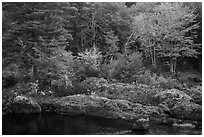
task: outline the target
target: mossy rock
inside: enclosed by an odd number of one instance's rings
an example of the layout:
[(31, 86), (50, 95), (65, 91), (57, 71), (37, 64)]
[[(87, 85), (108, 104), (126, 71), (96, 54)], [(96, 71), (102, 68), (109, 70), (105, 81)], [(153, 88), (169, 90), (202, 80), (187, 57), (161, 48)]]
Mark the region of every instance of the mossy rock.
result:
[(41, 108), (39, 104), (36, 101), (29, 97), (23, 96), (18, 96), (13, 100), (12, 105), (12, 113), (19, 114), (28, 114), (39, 113), (41, 112)]
[(194, 101), (193, 98), (181, 91), (177, 89), (169, 89), (171, 90), (166, 90), (159, 93), (154, 96), (154, 97), (159, 103), (164, 101), (168, 99), (172, 100), (183, 101)]
[(104, 117), (102, 118), (121, 119), (131, 121), (137, 119), (138, 119), (138, 115), (143, 115), (141, 116), (147, 115), (151, 116), (155, 115), (159, 115), (163, 112), (160, 112), (159, 107), (152, 106), (145, 106), (141, 104), (137, 103), (133, 103), (129, 101), (125, 100), (115, 99), (111, 99), (104, 97), (103, 97), (96, 95), (87, 95), (79, 94), (77, 95), (68, 96), (64, 97), (60, 97), (51, 99), (47, 99), (41, 100), (40, 104), (42, 109), (42, 111), (47, 111), (59, 113), (64, 113), (73, 115), (78, 114), (93, 116)]
[(172, 111), (171, 114), (172, 116), (177, 118), (191, 120), (198, 121), (202, 121), (202, 107), (201, 105), (190, 102), (177, 102), (179, 103), (175, 104), (171, 111)]
[(190, 120), (200, 121), (202, 118), (202, 106), (198, 104), (195, 103), (193, 98), (181, 91), (176, 89), (172, 89), (170, 90), (166, 90), (155, 95), (155, 97), (157, 100), (159, 104), (159, 105), (163, 110), (168, 112), (170, 116), (181, 119)]

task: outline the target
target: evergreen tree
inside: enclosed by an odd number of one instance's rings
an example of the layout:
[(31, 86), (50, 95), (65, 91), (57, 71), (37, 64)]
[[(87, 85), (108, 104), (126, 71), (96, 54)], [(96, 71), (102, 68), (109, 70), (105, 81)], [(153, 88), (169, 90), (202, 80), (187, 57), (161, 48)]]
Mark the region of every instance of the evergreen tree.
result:
[(66, 9), (69, 8), (69, 4), (57, 3), (3, 3), (3, 10), (8, 16), (12, 18), (12, 24), (10, 28), (3, 38), (3, 57), (5, 61), (18, 62), (22, 66), (26, 66), (26, 68), (31, 69), (32, 67), (33, 75), (37, 79), (39, 66), (39, 62), (42, 57), (41, 56), (45, 55), (49, 57), (53, 56), (54, 54), (55, 47), (60, 47), (67, 46), (72, 37), (66, 29), (64, 28), (66, 20), (61, 16), (66, 13)]

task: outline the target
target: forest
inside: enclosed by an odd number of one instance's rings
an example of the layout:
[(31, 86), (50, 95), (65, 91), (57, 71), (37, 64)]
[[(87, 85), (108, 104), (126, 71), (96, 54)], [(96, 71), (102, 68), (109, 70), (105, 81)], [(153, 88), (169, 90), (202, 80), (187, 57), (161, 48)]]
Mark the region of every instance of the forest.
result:
[[(133, 120), (139, 123), (133, 126), (134, 129), (146, 129), (147, 117), (154, 121), (159, 121), (153, 116), (156, 112), (160, 123), (168, 125), (178, 125), (178, 121), (182, 119), (182, 124), (189, 122), (199, 130), (202, 125), (202, 9), (202, 3), (200, 2), (125, 2), (2, 2), (2, 108), (3, 114), (54, 112), (73, 114), (80, 114), (117, 119)], [(94, 106), (92, 102), (102, 104), (103, 107)], [(142, 111), (138, 111), (137, 107), (141, 107)], [(141, 123), (141, 119), (146, 120)]]

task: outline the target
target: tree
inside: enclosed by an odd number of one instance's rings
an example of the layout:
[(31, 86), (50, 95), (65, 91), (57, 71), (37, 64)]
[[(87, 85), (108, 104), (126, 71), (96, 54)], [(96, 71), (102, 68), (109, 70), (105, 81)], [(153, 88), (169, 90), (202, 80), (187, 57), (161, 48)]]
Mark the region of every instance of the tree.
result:
[(194, 14), (195, 9), (189, 8), (191, 7), (186, 6), (185, 7), (183, 3), (163, 3), (156, 8), (155, 7), (155, 11), (157, 15), (157, 25), (160, 31), (160, 34), (162, 42), (162, 51), (160, 55), (163, 57), (165, 57), (169, 58), (170, 66), (170, 72), (175, 74), (176, 70), (176, 63), (178, 58), (181, 57), (197, 57), (198, 53), (195, 48), (196, 46), (194, 40), (196, 37), (196, 30), (199, 26), (199, 23), (196, 22), (197, 15)]
[(110, 45), (109, 46), (107, 49), (106, 53), (107, 57), (109, 60), (112, 59), (116, 57), (119, 50), (118, 45), (119, 40), (118, 36), (115, 35), (113, 31), (108, 31), (110, 32), (107, 32), (105, 36), (106, 44)]
[(156, 53), (157, 47), (156, 43), (157, 44), (159, 40), (158, 36), (159, 34), (158, 29), (156, 25), (157, 25), (156, 17), (155, 13), (141, 13), (135, 17), (133, 24), (134, 31), (137, 32), (134, 35), (134, 37), (138, 37), (140, 42), (142, 43), (142, 47), (144, 55), (147, 57), (149, 57), (150, 55), (152, 65), (155, 69), (156, 67)]
[(10, 59), (8, 60), (15, 62), (17, 58), (18, 65), (19, 63), (29, 69), (32, 68), (33, 74), (33, 79), (37, 79), (38, 76), (39, 62), (44, 55), (49, 57), (53, 56), (54, 48), (57, 47), (62, 47), (68, 45), (69, 41), (72, 37), (66, 29), (64, 28), (66, 21), (63, 16), (70, 7), (68, 3), (3, 3), (3, 10), (12, 20), (12, 24), (10, 28), (3, 38), (3, 57), (5, 60)]
[[(135, 26), (135, 31), (138, 31), (139, 36), (137, 35), (144, 45), (149, 45), (144, 48), (147, 49), (149, 48), (150, 54), (152, 50), (153, 52), (152, 60), (155, 60), (155, 55), (164, 58), (168, 58), (170, 63), (170, 72), (175, 73), (176, 69), (176, 62), (179, 57), (195, 57), (199, 54), (195, 49), (195, 45), (194, 40), (196, 36), (196, 30), (198, 27), (198, 23), (195, 22), (197, 17), (194, 13), (195, 9), (189, 8), (188, 6), (184, 6), (183, 3), (162, 3), (153, 9), (153, 13), (142, 13), (137, 16), (135, 16), (135, 20), (133, 25)], [(157, 51), (157, 53), (154, 52)], [(152, 49), (153, 46), (153, 51)]]
[(128, 12), (128, 8), (126, 7), (124, 3), (85, 3), (82, 9), (79, 5), (78, 7), (79, 14), (80, 13), (78, 17), (77, 23), (82, 25), (83, 26), (79, 32), (78, 39), (81, 39), (81, 36), (83, 36), (83, 44), (84, 48), (89, 48), (93, 46), (95, 42), (95, 44), (101, 51), (106, 52), (107, 46), (111, 46), (108, 44), (106, 44), (105, 40), (108, 35), (109, 35), (107, 32), (113, 31), (116, 36), (121, 40), (118, 44), (119, 47), (122, 48), (125, 40), (126, 40), (130, 32), (130, 17)]

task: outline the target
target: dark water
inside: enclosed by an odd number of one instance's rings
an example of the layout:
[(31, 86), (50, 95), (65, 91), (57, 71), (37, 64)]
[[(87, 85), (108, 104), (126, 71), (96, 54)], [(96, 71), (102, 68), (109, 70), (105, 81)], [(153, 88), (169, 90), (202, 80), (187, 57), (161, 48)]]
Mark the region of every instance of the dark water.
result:
[(128, 123), (124, 121), (121, 121), (101, 118), (82, 116), (58, 115), (60, 114), (38, 114), (34, 115), (3, 115), (2, 118), (2, 134), (5, 135), (75, 135), (100, 134), (104, 134), (108, 135), (110, 134), (114, 135), (121, 134), (146, 134), (157, 135), (162, 134), (162, 135), (166, 134), (175, 135), (175, 134), (186, 135), (191, 134), (189, 135), (202, 134), (201, 130), (197, 130), (190, 128), (185, 127), (187, 128), (170, 127), (162, 125), (158, 125), (152, 124), (150, 130), (147, 132), (132, 132), (130, 129), (132, 125), (132, 123)]

